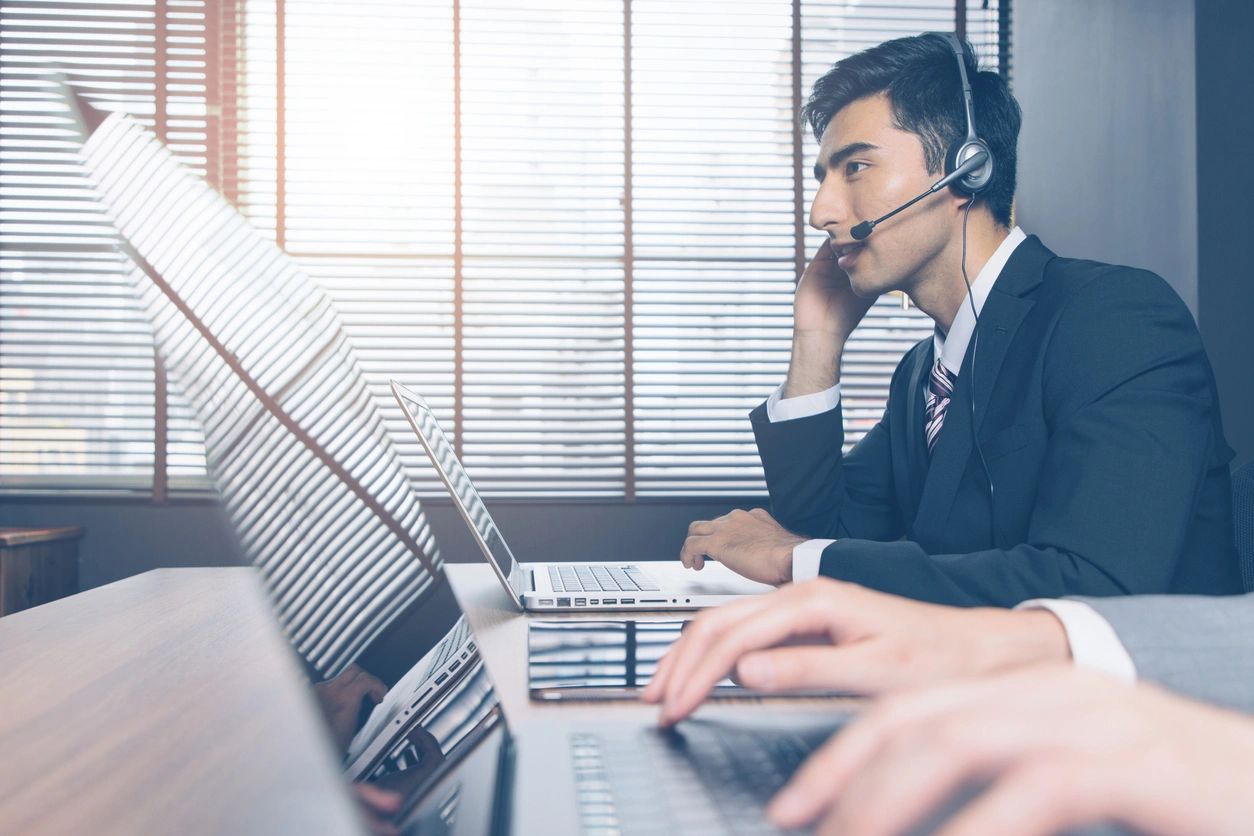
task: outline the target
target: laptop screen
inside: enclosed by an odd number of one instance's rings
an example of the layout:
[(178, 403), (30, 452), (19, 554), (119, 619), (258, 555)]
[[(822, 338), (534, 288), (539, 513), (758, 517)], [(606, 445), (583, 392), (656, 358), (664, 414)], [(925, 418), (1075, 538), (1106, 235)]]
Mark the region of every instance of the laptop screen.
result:
[(414, 830), (418, 821), (426, 821), (423, 832), (446, 832), (441, 828), (431, 829), (432, 817), (443, 818), (457, 807), (462, 821), (483, 821), (492, 814), (491, 799), (499, 754), (506, 738), (506, 723), (474, 636), (447, 582), (442, 582), (395, 615), (387, 629), (340, 673), (311, 687), (327, 719), (348, 780), (356, 784), (369, 784), (401, 795), (403, 807), (392, 820), (404, 834)]
[(472, 531), (481, 549), (519, 598), (529, 589), (526, 575), (513, 555), (490, 515), (479, 494), (425, 400), (407, 388), (393, 381), (392, 389), (432, 463)]

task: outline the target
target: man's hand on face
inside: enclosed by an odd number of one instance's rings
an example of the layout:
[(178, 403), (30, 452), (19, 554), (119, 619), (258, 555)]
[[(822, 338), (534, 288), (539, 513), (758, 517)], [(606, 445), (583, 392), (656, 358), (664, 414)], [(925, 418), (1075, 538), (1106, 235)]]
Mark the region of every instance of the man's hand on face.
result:
[(848, 276), (839, 268), (829, 239), (821, 245), (797, 284), (794, 297), (794, 330), (791, 358), (782, 396), (791, 397), (824, 390), (836, 384), (839, 379), (839, 367), (845, 343), (875, 301), (875, 297), (863, 298), (854, 293)]
[(794, 326), (797, 331), (810, 332), (825, 332), (840, 338), (843, 344), (874, 303), (876, 298), (862, 298), (853, 291), (849, 277), (839, 266), (829, 238), (822, 243), (809, 263), (797, 285), (794, 297)]
[(989, 782), (988, 787), (945, 824), (944, 834), (1005, 834), (1009, 836), (1042, 836), (1109, 820), (1139, 831), (1167, 834), (1246, 834), (1254, 817), (1254, 719), (1180, 698), (1151, 686), (1126, 684), (1105, 675), (1054, 665), (890, 697), (878, 703), (809, 758), (770, 805), (769, 816), (782, 827), (798, 827), (821, 818), (819, 833), (848, 835), (906, 833), (953, 795), (974, 782)]
[(686, 568), (701, 570), (707, 558), (716, 560), (742, 576), (763, 583), (778, 585), (790, 581), (792, 576), (792, 549), (807, 539), (790, 533), (777, 523), (766, 510), (758, 509), (747, 511), (737, 509), (713, 521), (698, 521), (691, 524), (680, 554), (680, 560)]
[(671, 725), (693, 712), (721, 679), (732, 673), (742, 685), (764, 691), (826, 690), (870, 694), (1004, 670), (1041, 661), (1070, 659), (1070, 651), (1064, 628), (1050, 612), (1041, 610), (964, 609), (926, 604), (823, 577), (733, 604), (706, 610), (695, 617), (661, 660), (641, 699), (661, 704), (660, 723)]

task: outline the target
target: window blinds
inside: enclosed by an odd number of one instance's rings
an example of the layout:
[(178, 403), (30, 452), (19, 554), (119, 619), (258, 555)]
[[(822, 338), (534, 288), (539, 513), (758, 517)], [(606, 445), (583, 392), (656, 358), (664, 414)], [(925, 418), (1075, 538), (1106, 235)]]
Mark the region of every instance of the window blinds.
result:
[[(159, 23), (166, 19), (168, 137), (192, 166), (200, 166), (259, 229), (282, 245), (333, 298), (411, 475), (422, 491), (439, 491), (385, 387), (393, 375), (427, 397), (486, 494), (636, 497), (761, 494), (764, 483), (745, 414), (781, 382), (788, 358), (793, 276), (821, 239), (805, 226), (815, 142), (796, 122), (796, 106), (832, 61), (891, 37), (963, 24), (986, 65), (1008, 69), (1006, 8), (974, 2), (960, 14), (952, 0), (749, 2), (554, 0), (436, 2), (295, 0), (93, 6), (50, 1), (4, 4), (4, 278), (0, 467), (4, 487), (144, 484), (153, 480), (155, 408), (151, 339), (131, 306), (116, 258), (74, 183), (72, 164), (35, 161), (56, 139), (35, 117), (28, 75), (49, 59), (65, 61), (62, 28), (76, 27), (80, 61), (69, 75), (99, 101), (149, 116), (158, 90)], [(852, 440), (879, 418), (891, 370), (906, 347), (931, 332), (927, 318), (885, 297), (873, 309), (844, 356), (845, 416)], [(175, 487), (204, 467), (197, 439), (174, 392), (169, 408), (167, 469)], [(97, 250), (59, 251), (85, 234)], [(90, 342), (66, 311), (93, 321)], [(60, 432), (78, 433), (72, 445), (54, 440)]]

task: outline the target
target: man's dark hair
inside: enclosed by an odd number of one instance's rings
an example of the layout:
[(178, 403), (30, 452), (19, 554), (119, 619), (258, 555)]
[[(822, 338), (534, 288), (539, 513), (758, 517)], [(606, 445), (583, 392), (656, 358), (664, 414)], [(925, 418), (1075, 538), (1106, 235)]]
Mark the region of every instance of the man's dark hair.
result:
[[(883, 93), (887, 95), (892, 107), (896, 126), (920, 137), (929, 171), (939, 176), (951, 147), (965, 136), (966, 128), (961, 83), (953, 51), (946, 39), (932, 33), (888, 41), (839, 61), (816, 82), (800, 117), (810, 125), (818, 141), (834, 115), (856, 100)], [(977, 135), (988, 144), (996, 163), (991, 185), (976, 199), (986, 203), (997, 223), (1009, 226), (1016, 183), (1016, 148), (1022, 113), (1005, 80), (995, 72), (981, 71), (969, 43), (963, 42), (966, 69), (971, 82)]]

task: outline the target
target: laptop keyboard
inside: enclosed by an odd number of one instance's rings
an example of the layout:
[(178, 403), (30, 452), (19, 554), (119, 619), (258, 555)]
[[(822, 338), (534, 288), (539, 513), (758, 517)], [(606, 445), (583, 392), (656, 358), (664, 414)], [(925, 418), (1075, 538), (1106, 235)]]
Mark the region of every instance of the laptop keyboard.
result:
[(798, 735), (780, 731), (759, 731), (689, 720), (677, 729), (612, 735), (577, 733), (570, 737), (581, 826), (585, 836), (626, 836), (649, 833), (686, 834), (731, 833), (746, 836), (783, 833), (763, 815), (769, 799), (781, 788), (813, 748)]
[(614, 592), (659, 591), (660, 587), (649, 576), (634, 565), (622, 566), (608, 566), (596, 564), (550, 564), (548, 568), (551, 583), (555, 592)]

